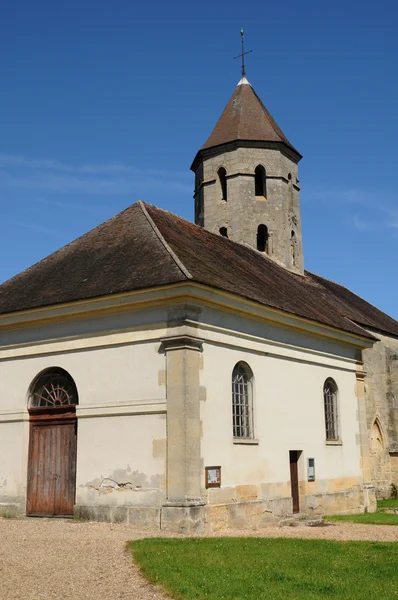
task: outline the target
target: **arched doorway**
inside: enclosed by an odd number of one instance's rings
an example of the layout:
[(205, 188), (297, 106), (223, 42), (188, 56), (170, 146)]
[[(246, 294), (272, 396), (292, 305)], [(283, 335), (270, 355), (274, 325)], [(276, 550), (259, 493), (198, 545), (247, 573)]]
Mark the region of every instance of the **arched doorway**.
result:
[(27, 516), (72, 516), (75, 502), (77, 433), (76, 405), (78, 404), (78, 395), (75, 383), (70, 375), (61, 368), (51, 368), (41, 373), (34, 381), (31, 386), (28, 410), (30, 415), (30, 428), (27, 497)]

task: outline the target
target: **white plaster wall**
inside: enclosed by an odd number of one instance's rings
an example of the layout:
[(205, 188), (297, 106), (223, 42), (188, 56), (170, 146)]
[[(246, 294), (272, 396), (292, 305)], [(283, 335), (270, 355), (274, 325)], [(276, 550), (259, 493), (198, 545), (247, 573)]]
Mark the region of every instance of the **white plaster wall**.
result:
[(2, 504), (15, 504), (22, 505), (20, 509), (24, 510), (24, 506), (27, 480), (27, 473), (26, 469), (27, 459), (29, 430), (29, 426), (28, 422), (18, 421), (20, 422), (0, 422), (0, 508)]
[[(301, 356), (302, 362), (298, 362), (298, 350), (293, 353), (295, 360), (267, 355), (250, 349), (250, 344), (246, 342), (247, 350), (236, 349), (208, 342), (204, 346), (204, 366), (201, 376), (201, 383), (206, 389), (206, 400), (201, 403), (202, 437), (202, 455), (205, 465), (222, 465), (222, 486), (285, 482), (290, 481), (289, 450), (302, 450), (303, 466), (309, 458), (315, 458), (317, 479), (331, 479), (361, 476), (360, 465), (360, 449), (356, 442), (359, 429), (357, 421), (357, 401), (355, 393), (355, 374), (353, 365), (349, 371), (338, 368), (339, 359), (325, 361), (325, 357), (319, 359), (319, 365), (305, 362), (309, 360), (315, 363), (314, 354), (309, 357), (304, 351)], [(254, 433), (259, 445), (238, 445), (233, 443), (232, 420), (231, 377), (234, 366), (240, 361), (246, 361), (254, 373)], [(341, 446), (330, 446), (325, 443), (325, 434), (323, 396), (323, 385), (327, 377), (333, 377), (339, 388)], [(264, 342), (264, 352), (270, 350)], [(225, 344), (231, 341), (225, 335)], [(304, 467), (300, 476), (305, 476)], [(344, 369), (348, 368), (345, 360)]]
[(77, 386), (80, 406), (91, 404), (118, 404), (129, 401), (147, 399), (160, 399), (165, 397), (165, 386), (159, 383), (159, 371), (165, 368), (165, 357), (158, 352), (159, 342), (142, 342), (127, 345), (113, 346), (102, 348), (88, 348), (73, 352), (62, 352), (62, 343), (58, 343), (58, 351), (48, 354), (11, 360), (0, 361), (0, 410), (26, 410), (30, 384), (40, 372), (51, 367), (61, 367), (71, 375)]
[[(136, 472), (142, 474), (137, 485), (142, 485), (134, 496), (134, 503), (149, 503), (152, 497), (156, 502), (164, 487), (164, 457), (154, 458), (153, 440), (165, 439), (165, 414), (166, 410), (164, 376), (165, 356), (159, 353), (159, 341), (145, 341), (145, 334), (141, 334), (143, 339), (139, 342), (95, 348), (86, 347), (78, 351), (65, 352), (65, 342), (61, 341), (51, 347), (51, 353), (47, 352), (48, 346), (43, 346), (43, 354), (0, 361), (0, 504), (20, 501), (21, 509), (24, 510), (27, 480), (29, 427), (27, 407), (30, 387), (32, 382), (40, 372), (51, 367), (62, 367), (73, 377), (79, 394), (78, 419), (78, 475), (80, 483), (84, 485), (91, 480), (119, 472), (122, 484), (129, 467), (130, 475)], [(156, 488), (151, 497), (145, 496), (142, 490), (147, 490)], [(116, 505), (124, 498), (120, 491), (117, 496)], [(134, 494), (129, 493), (129, 502)]]
[(159, 504), (164, 496), (166, 432), (166, 415), (137, 415), (102, 418), (83, 418), (78, 421), (77, 495), (77, 504), (84, 505), (144, 505), (149, 506)]

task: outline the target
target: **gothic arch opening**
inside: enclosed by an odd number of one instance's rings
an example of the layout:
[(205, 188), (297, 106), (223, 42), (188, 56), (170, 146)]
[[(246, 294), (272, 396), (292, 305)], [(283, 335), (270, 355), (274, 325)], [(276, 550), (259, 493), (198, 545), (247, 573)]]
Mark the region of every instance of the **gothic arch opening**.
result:
[(258, 165), (255, 169), (255, 197), (261, 197), (266, 198), (266, 173), (265, 169), (262, 165)]
[(226, 171), (224, 167), (220, 167), (218, 170), (218, 174), (219, 182), (221, 190), (221, 199), (225, 201), (227, 201), (227, 184)]
[(28, 407), (30, 419), (27, 495), (27, 515), (53, 517), (72, 516), (75, 502), (76, 480), (77, 430), (76, 407), (78, 403), (78, 394), (76, 385), (70, 374), (62, 368), (53, 367), (41, 372), (30, 385)]
[(384, 443), (380, 425), (377, 418), (372, 425), (371, 434), (371, 448), (373, 453), (377, 454), (382, 452), (384, 448)]
[(268, 254), (268, 248), (269, 234), (267, 226), (263, 224), (258, 225), (257, 234), (257, 250), (261, 252), (267, 252)]

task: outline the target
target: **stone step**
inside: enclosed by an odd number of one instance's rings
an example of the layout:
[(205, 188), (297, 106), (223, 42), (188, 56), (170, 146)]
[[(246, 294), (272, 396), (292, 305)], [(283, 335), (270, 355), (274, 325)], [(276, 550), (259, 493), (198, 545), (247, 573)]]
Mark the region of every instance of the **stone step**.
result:
[(314, 527), (318, 527), (327, 526), (327, 524), (322, 517), (316, 518), (300, 514), (283, 517), (278, 523), (279, 527), (284, 527), (288, 526), (293, 527), (301, 526)]

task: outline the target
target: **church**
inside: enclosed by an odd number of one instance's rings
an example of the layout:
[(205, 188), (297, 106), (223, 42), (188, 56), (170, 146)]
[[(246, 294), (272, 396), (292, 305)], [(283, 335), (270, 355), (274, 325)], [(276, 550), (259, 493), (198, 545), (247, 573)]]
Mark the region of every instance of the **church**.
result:
[(230, 528), (257, 528), (298, 515), (315, 516), (376, 510), (376, 498), (394, 495), (398, 481), (398, 322), (338, 284), (304, 270), (297, 167), (301, 158), (243, 75), (206, 143), (199, 150), (191, 166), (195, 176), (195, 224), (140, 201), (0, 286), (0, 515), (54, 516), (128, 523), (179, 532), (218, 531)]

